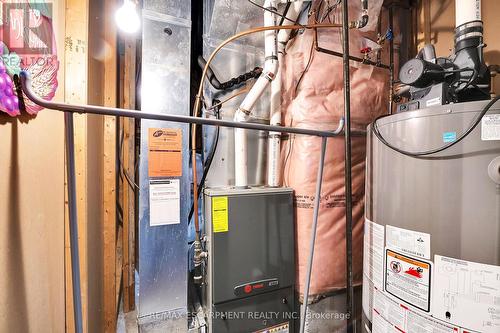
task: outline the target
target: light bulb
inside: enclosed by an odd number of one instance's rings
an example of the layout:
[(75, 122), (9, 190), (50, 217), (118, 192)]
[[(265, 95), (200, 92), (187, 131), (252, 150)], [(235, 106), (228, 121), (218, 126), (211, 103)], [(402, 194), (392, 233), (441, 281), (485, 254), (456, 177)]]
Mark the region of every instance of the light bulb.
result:
[(121, 8), (119, 8), (115, 14), (115, 20), (117, 25), (119, 29), (127, 33), (134, 33), (138, 31), (140, 27), (140, 19), (137, 10), (135, 2), (129, 0), (125, 0)]

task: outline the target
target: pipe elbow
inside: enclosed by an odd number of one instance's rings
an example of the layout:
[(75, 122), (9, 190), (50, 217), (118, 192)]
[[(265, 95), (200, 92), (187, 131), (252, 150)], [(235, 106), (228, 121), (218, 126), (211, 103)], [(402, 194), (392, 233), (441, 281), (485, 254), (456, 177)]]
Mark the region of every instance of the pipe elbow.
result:
[(265, 64), (263, 72), (265, 76), (268, 80), (273, 81), (277, 74), (279, 69), (279, 63), (277, 59), (276, 60), (268, 61)]
[(245, 110), (240, 107), (241, 108), (238, 108), (234, 115), (233, 120), (236, 122), (246, 122), (249, 120), (250, 116), (250, 112)]

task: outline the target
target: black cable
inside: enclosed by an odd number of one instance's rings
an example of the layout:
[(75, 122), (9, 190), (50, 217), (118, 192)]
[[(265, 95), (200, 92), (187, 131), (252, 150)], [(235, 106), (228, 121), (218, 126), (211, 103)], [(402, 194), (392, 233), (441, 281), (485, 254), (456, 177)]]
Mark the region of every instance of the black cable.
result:
[(449, 70), (445, 70), (441, 71), (437, 70), (431, 70), (427, 71), (427, 73), (442, 74), (455, 73), (459, 73), (463, 72), (468, 71), (474, 72), (476, 70), (469, 68), (462, 68), (464, 69)]
[(308, 61), (297, 82), (295, 86), (295, 91), (294, 89), (295, 96), (297, 96), (297, 92), (300, 85), (307, 71), (308, 72), (309, 71), (314, 55), (314, 41), (312, 41), (309, 56)]
[(295, 21), (276, 11), (268, 8), (266, 8), (258, 4), (251, 0), (246, 0), (255, 6), (264, 10), (265, 11), (267, 11), (279, 16), (285, 20), (286, 20), (300, 26), (304, 29), (306, 29), (306, 27), (298, 22), (299, 21)]
[[(217, 148), (219, 140), (220, 129), (217, 125), (214, 141), (210, 152), (205, 165), (202, 177), (198, 186), (199, 190), (203, 187), (214, 158)], [(214, 111), (215, 115), (217, 119), (221, 119), (220, 113), (221, 105), (219, 105)], [(188, 222), (189, 224), (194, 213), (194, 204), (192, 204), (188, 218)], [(221, 103), (217, 100), (215, 100), (211, 103), (213, 104)], [(198, 191), (198, 199), (200, 196), (201, 191)]]
[(287, 2), (285, 8), (283, 12), (283, 16), (282, 16), (280, 21), (278, 25), (283, 25), (285, 18), (288, 13), (289, 10), (291, 6), (291, 2)]
[(328, 4), (328, 6), (325, 11), (325, 12), (322, 17), (320, 21), (320, 23), (324, 22), (325, 19), (329, 16), (332, 11), (337, 9), (337, 7), (341, 4), (341, 0), (336, 0), (336, 2), (332, 5)]
[(373, 122), (372, 127), (372, 132), (384, 145), (393, 150), (404, 155), (412, 157), (420, 157), (429, 155), (441, 152), (455, 145), (461, 141), (469, 135), (477, 126), (480, 122), (483, 117), (489, 110), (500, 98), (500, 96), (497, 96), (490, 101), (483, 109), (472, 123), (470, 127), (459, 136), (456, 140), (441, 147), (425, 151), (413, 152), (406, 151), (402, 149), (398, 148), (387, 142), (385, 138), (381, 134), (378, 128), (377, 124), (378, 120), (388, 116), (383, 116), (378, 118)]
[[(257, 79), (262, 73), (263, 69), (260, 67), (256, 67), (252, 70), (246, 73), (242, 74), (227, 81), (221, 83), (215, 74), (210, 66), (209, 66), (207, 70), (207, 78), (213, 87), (218, 90), (231, 90), (238, 87), (243, 83), (251, 79)], [(206, 65), (206, 60), (200, 55), (198, 58), (198, 65), (203, 69)]]

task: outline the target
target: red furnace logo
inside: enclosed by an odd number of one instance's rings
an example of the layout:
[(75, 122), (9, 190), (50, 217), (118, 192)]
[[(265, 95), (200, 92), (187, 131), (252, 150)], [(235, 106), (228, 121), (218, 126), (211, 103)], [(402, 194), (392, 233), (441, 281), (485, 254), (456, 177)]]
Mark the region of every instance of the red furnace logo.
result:
[(2, 42), (9, 47), (10, 52), (14, 52), (22, 56), (31, 56), (53, 54), (53, 37), (52, 33), (51, 20), (46, 18), (52, 18), (52, 3), (21, 1), (14, 2), (2, 3)]

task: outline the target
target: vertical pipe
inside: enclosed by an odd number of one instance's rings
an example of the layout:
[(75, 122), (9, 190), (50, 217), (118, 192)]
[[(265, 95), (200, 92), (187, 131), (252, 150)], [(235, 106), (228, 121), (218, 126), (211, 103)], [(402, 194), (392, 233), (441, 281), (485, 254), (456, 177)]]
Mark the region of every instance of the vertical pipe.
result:
[[(390, 85), (389, 106), (389, 114), (393, 114), (394, 85), (394, 37), (392, 38), (390, 39), (389, 43), (390, 51), (389, 49), (390, 61)], [(394, 36), (393, 25), (393, 7), (392, 4), (389, 8), (389, 27), (393, 35)]]
[(455, 0), (455, 6), (456, 20), (455, 27), (458, 27), (464, 24), (468, 23), (472, 21), (482, 21), (481, 4), (481, 0)]
[(342, 1), (343, 7), (342, 15), (343, 63), (344, 95), (345, 141), (345, 197), (346, 207), (345, 211), (346, 215), (346, 274), (347, 286), (346, 309), (348, 314), (347, 333), (353, 332), (353, 281), (352, 258), (352, 189), (351, 166), (351, 127), (350, 104), (350, 75), (349, 52), (349, 28), (348, 5), (348, 1)]
[(73, 303), (75, 327), (75, 331), (79, 333), (83, 332), (81, 296), (80, 279), (80, 266), (79, 259), (78, 236), (77, 206), (76, 195), (75, 165), (74, 144), (74, 134), (73, 113), (69, 112), (65, 112), (65, 124), (66, 152), (67, 182), (69, 221), (70, 243), (72, 274), (73, 296)]
[(326, 148), (327, 138), (322, 136), (322, 141), (320, 157), (317, 175), (315, 199), (313, 215), (313, 219), (310, 242), (309, 256), (308, 261), (308, 265), (306, 277), (304, 294), (303, 303), (301, 310), (300, 325), (300, 333), (304, 333), (308, 303), (309, 291), (312, 271), (313, 263), (314, 251), (319, 212), (320, 206), (320, 202), (322, 182), (324, 163)]
[[(255, 83), (250, 91), (247, 95), (234, 115), (234, 121), (241, 122), (245, 122), (249, 120), (251, 116), (252, 110), (260, 97), (275, 78), (278, 68), (277, 41), (277, 30), (265, 30), (265, 63), (262, 74)], [(239, 188), (246, 188), (248, 185), (248, 178), (247, 135), (246, 130), (241, 128), (235, 128), (234, 133), (235, 143), (235, 186)], [(267, 10), (264, 12), (264, 26), (276, 26), (277, 21), (276, 14)], [(273, 11), (277, 11), (277, 0), (265, 0), (264, 7)]]
[[(267, 185), (271, 187), (277, 187), (281, 185), (280, 174), (281, 165), (280, 160), (281, 133), (276, 132), (270, 132), (268, 141), (267, 178)], [(281, 71), (278, 67), (276, 77), (271, 84), (271, 98), (270, 125), (281, 126), (281, 103), (282, 77)], [(286, 45), (290, 37), (292, 30), (285, 29), (287, 30), (281, 30), (278, 34), (277, 46), (278, 50), (278, 63), (282, 64), (284, 56)], [(304, 1), (297, 1), (292, 4), (286, 16), (292, 21), (284, 21), (283, 25), (288, 26), (294, 24), (293, 21), (297, 20), (303, 5)]]

